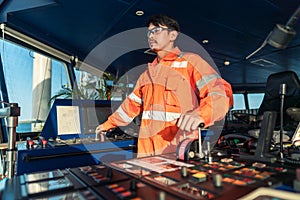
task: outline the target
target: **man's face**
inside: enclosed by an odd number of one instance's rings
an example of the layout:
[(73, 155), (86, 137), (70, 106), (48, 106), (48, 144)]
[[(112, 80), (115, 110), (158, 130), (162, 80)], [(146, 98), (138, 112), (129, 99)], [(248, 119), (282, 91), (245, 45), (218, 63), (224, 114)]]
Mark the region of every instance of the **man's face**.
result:
[(149, 47), (150, 47), (152, 51), (156, 52), (164, 50), (169, 50), (170, 45), (174, 46), (171, 44), (170, 31), (167, 27), (162, 25), (158, 26), (154, 26), (153, 24), (150, 24), (148, 28), (148, 34), (147, 32)]

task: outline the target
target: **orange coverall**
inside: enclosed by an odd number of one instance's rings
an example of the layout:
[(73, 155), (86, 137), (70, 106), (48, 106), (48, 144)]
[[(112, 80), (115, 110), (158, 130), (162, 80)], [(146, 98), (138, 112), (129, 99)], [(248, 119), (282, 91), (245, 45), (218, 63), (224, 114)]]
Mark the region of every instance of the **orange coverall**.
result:
[[(140, 157), (165, 153), (176, 152), (177, 145), (183, 138), (183, 132), (175, 125), (181, 114), (197, 109), (206, 126), (210, 126), (216, 121), (222, 120), (233, 103), (231, 86), (223, 79), (219, 75), (209, 64), (198, 55), (193, 53), (183, 53), (176, 47), (173, 51), (168, 54), (158, 63), (156, 58), (152, 63), (148, 63), (148, 69), (141, 74), (132, 93), (128, 96), (120, 106), (108, 119), (103, 125), (104, 130), (108, 130), (120, 126), (126, 126), (137, 116), (142, 112), (142, 116), (138, 141), (138, 157)], [(187, 138), (198, 138), (198, 130), (191, 133), (186, 133)]]

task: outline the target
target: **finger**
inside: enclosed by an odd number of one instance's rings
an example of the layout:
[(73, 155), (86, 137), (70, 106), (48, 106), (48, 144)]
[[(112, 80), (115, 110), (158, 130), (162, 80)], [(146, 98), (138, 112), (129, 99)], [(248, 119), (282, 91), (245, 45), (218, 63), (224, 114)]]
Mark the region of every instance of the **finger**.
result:
[(195, 120), (192, 125), (191, 128), (192, 132), (193, 131), (197, 129), (199, 125), (202, 121), (196, 120)]
[(179, 128), (181, 124), (183, 119), (183, 115), (181, 115), (177, 122), (177, 125)]
[(107, 131), (103, 130), (103, 129), (102, 125), (98, 125), (100, 126), (97, 126), (95, 132), (97, 134), (104, 133)]
[(190, 132), (192, 130), (192, 126), (194, 122), (194, 120), (195, 119), (191, 118), (186, 122), (185, 129), (186, 131)]
[(99, 134), (101, 130), (100, 126), (97, 126), (95, 130), (95, 133), (98, 134)]
[(185, 116), (184, 114), (183, 119), (179, 127), (181, 130), (187, 131), (189, 130), (186, 130), (186, 127), (190, 117), (186, 115)]
[(180, 118), (180, 123), (178, 123), (179, 130), (180, 128), (182, 131), (185, 123), (185, 117), (183, 114)]

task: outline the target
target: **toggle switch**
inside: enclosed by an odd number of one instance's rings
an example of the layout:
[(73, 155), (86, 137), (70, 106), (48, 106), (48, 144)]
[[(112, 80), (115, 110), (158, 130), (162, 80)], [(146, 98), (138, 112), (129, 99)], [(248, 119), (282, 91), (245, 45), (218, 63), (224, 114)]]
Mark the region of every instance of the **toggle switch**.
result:
[(112, 178), (113, 175), (112, 170), (109, 166), (107, 169), (106, 176), (108, 178)]
[(40, 136), (39, 135), (39, 140), (38, 138), (39, 144), (43, 147), (41, 148), (46, 148), (48, 143), (48, 142), (44, 137)]
[(135, 191), (137, 190), (137, 184), (135, 179), (133, 179), (132, 181), (131, 179), (130, 186), (130, 190), (134, 192)]
[(217, 188), (221, 188), (222, 186), (222, 175), (217, 173), (218, 174), (214, 174), (213, 177), (213, 185)]
[(27, 149), (32, 149), (34, 146), (34, 141), (29, 137), (27, 137), (26, 142)]

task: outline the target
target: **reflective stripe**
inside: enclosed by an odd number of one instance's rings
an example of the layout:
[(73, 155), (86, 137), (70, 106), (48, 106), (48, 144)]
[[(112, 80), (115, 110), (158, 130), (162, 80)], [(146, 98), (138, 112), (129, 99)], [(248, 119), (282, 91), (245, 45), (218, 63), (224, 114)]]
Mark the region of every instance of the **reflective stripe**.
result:
[(150, 119), (154, 120), (161, 121), (169, 122), (179, 118), (181, 114), (179, 113), (170, 112), (156, 111), (143, 111), (142, 118), (143, 119)]
[(116, 111), (124, 121), (125, 122), (130, 122), (134, 119), (132, 118), (130, 118), (124, 111), (120, 106)]
[(174, 61), (171, 66), (171, 67), (176, 68), (186, 68), (188, 63), (186, 62), (188, 61), (181, 61), (183, 62), (178, 61)]
[(216, 92), (212, 92), (208, 94), (208, 96), (217, 95), (222, 96), (227, 98), (228, 96), (224, 93)]
[(142, 99), (138, 97), (138, 96), (133, 93), (132, 93), (127, 97), (130, 99), (140, 104), (142, 104)]
[(214, 79), (220, 78), (221, 77), (217, 74), (210, 74), (212, 75), (203, 76), (200, 80), (196, 82), (196, 87), (197, 85), (198, 90), (200, 90), (209, 82)]

